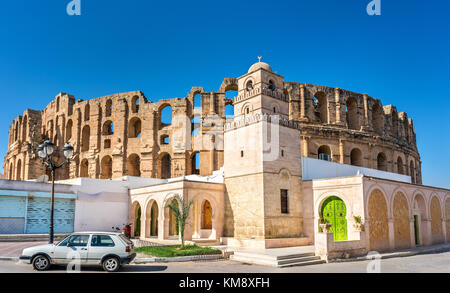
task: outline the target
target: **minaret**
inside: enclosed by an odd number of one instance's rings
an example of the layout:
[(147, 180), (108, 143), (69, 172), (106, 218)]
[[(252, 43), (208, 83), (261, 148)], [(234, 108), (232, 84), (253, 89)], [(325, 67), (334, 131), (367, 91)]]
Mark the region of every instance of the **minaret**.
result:
[(235, 115), (234, 121), (226, 124), (224, 136), (224, 170), (226, 189), (225, 225), (224, 230), (225, 236), (233, 237), (236, 243), (246, 243), (254, 247), (267, 247), (271, 239), (280, 244), (300, 237), (303, 230), (301, 182), (301, 150), (299, 125), (293, 121), (289, 121), (289, 102), (283, 91), (283, 77), (273, 72), (269, 64), (259, 61), (250, 67), (248, 73), (238, 78), (238, 96), (234, 99)]

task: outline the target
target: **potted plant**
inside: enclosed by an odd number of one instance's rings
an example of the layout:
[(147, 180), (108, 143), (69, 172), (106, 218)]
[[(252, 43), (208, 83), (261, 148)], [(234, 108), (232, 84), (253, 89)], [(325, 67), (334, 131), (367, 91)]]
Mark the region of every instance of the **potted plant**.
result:
[(360, 231), (364, 231), (364, 224), (362, 222), (361, 216), (355, 216), (353, 217), (354, 219), (354, 226), (355, 230)]
[(329, 224), (327, 220), (323, 218), (320, 218), (319, 221), (319, 232), (326, 233), (328, 233), (330, 230), (332, 226), (333, 225)]

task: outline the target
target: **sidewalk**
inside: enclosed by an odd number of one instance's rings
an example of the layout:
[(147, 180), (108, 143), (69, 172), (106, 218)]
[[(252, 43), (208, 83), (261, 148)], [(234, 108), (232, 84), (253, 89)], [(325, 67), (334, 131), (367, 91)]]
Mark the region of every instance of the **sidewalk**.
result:
[(0, 242), (0, 260), (18, 260), (18, 258), (21, 254), (23, 249), (33, 246), (41, 245), (46, 243), (47, 245), (48, 241), (37, 241), (29, 242), (31, 241), (22, 242), (18, 242), (14, 241), (16, 242)]
[[(404, 257), (416, 255), (420, 254), (435, 253), (450, 251), (450, 243), (443, 244), (439, 244), (430, 246), (423, 246), (410, 249), (401, 250), (397, 251), (383, 252), (379, 254), (381, 259), (385, 259), (399, 257)], [(345, 259), (336, 259), (328, 261), (330, 262), (343, 262), (360, 261), (364, 261), (372, 259), (375, 259), (375, 257), (371, 258), (367, 256), (360, 256), (360, 257)]]

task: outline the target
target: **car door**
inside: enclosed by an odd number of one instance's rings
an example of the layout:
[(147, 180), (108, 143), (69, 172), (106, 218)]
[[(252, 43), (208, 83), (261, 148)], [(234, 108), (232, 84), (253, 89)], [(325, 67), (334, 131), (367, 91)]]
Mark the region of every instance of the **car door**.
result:
[(55, 264), (67, 264), (74, 259), (80, 259), (81, 264), (86, 263), (88, 255), (88, 244), (90, 236), (89, 234), (75, 234), (68, 237), (60, 243), (55, 247), (53, 259)]
[(102, 257), (108, 254), (114, 254), (117, 245), (114, 241), (112, 237), (106, 234), (93, 234), (89, 245), (88, 256), (88, 264), (97, 264), (101, 262)]

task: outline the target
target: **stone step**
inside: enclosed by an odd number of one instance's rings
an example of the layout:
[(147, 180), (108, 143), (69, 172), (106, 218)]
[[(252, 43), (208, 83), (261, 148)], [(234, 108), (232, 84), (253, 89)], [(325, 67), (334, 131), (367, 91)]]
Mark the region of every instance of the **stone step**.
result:
[(305, 257), (315, 256), (315, 252), (309, 252), (292, 254), (286, 255), (278, 255), (280, 256), (273, 255), (263, 254), (248, 252), (239, 251), (235, 251), (234, 254), (240, 256), (242, 256), (248, 258), (254, 258), (263, 259), (269, 261), (275, 261), (289, 259)]
[(212, 239), (210, 240), (207, 239), (203, 240), (193, 240), (194, 243), (198, 246), (213, 246), (220, 245), (220, 241), (218, 240)]
[(232, 260), (250, 264), (264, 265), (266, 266), (279, 267), (279, 268), (292, 266), (309, 265), (325, 263), (325, 261), (321, 260), (319, 256), (315, 256), (314, 253), (307, 253), (290, 255), (291, 257), (286, 256), (282, 256), (277, 259), (277, 256), (259, 255), (248, 253), (243, 253), (235, 252), (235, 254), (230, 256), (230, 260)]

